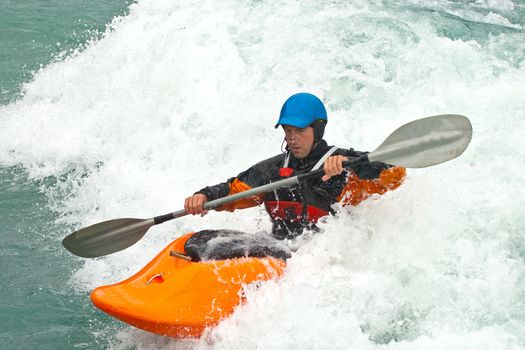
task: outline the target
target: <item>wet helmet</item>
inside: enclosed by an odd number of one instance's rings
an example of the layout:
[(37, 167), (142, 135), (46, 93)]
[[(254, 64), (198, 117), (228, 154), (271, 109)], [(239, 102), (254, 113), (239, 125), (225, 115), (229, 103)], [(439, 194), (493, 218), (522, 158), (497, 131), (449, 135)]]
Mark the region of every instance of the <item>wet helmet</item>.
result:
[(327, 113), (323, 103), (320, 99), (313, 95), (308, 93), (299, 93), (294, 95), (293, 95), (286, 100), (281, 110), (278, 122), (275, 126), (275, 128), (281, 125), (288, 125), (299, 128), (305, 128), (309, 126), (314, 127), (314, 138), (316, 142), (322, 139), (324, 133), (324, 129), (327, 122)]

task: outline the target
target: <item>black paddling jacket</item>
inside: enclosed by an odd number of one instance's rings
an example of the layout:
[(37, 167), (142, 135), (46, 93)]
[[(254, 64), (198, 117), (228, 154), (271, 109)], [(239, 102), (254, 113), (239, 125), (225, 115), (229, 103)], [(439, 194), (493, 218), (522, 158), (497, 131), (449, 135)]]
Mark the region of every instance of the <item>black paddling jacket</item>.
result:
[[(355, 205), (373, 194), (380, 194), (398, 187), (405, 177), (405, 169), (377, 162), (372, 162), (355, 166), (339, 175), (331, 177), (328, 181), (324, 182), (319, 178), (309, 180), (290, 188), (280, 188), (268, 193), (250, 197), (227, 204), (217, 209), (232, 211), (257, 205), (264, 203), (267, 211), (273, 222), (272, 234), (278, 239), (292, 238), (301, 234), (304, 229), (316, 229), (315, 224), (321, 217), (333, 212), (332, 204), (339, 202), (345, 205)], [(244, 191), (289, 177), (315, 170), (323, 166), (324, 159), (331, 155), (342, 155), (352, 159), (367, 154), (350, 149), (342, 149), (328, 145), (325, 141), (321, 140), (305, 159), (296, 159), (290, 152), (281, 154), (258, 163), (241, 173), (237, 177), (229, 178), (226, 182), (204, 188), (197, 192), (205, 195), (209, 201)]]

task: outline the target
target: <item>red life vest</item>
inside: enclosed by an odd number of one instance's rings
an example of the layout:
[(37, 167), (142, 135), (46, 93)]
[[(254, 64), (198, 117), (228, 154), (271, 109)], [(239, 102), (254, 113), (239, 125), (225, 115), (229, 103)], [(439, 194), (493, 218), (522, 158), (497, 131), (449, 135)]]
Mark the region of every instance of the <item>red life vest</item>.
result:
[[(266, 209), (274, 224), (273, 231), (274, 236), (283, 238), (296, 236), (301, 233), (304, 228), (314, 226), (320, 218), (329, 214), (329, 210), (332, 200), (327, 200), (321, 196), (310, 186), (305, 183), (293, 188), (281, 188), (267, 194), (264, 201)], [(293, 175), (293, 169), (288, 167), (290, 156), (289, 152), (283, 163), (283, 167), (279, 169), (279, 177), (288, 177)], [(332, 147), (320, 158), (310, 171), (318, 170), (327, 158), (337, 150), (337, 147)]]
[(329, 214), (329, 212), (311, 205), (306, 205), (306, 211), (304, 206), (302, 203), (290, 201), (265, 201), (265, 207), (272, 220), (286, 220), (292, 222), (303, 222), (316, 223), (320, 218)]

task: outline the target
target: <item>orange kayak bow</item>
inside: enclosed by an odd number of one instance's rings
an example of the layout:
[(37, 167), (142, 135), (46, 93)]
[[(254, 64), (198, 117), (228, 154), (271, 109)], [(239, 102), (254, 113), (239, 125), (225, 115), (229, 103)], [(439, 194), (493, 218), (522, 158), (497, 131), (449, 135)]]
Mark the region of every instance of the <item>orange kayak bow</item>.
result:
[(194, 233), (190, 233), (182, 236), (171, 243), (157, 255), (154, 259), (135, 275), (117, 284), (99, 287), (92, 292), (91, 298), (95, 306), (118, 319), (138, 328), (166, 336), (178, 338), (201, 336), (206, 327), (212, 327), (218, 324), (222, 318), (229, 317), (243, 300), (243, 288), (248, 284), (275, 278), (283, 274), (286, 264), (284, 260), (271, 257), (258, 258), (252, 257), (193, 262), (184, 259), (179, 256), (171, 256), (170, 252), (184, 252), (185, 243)]

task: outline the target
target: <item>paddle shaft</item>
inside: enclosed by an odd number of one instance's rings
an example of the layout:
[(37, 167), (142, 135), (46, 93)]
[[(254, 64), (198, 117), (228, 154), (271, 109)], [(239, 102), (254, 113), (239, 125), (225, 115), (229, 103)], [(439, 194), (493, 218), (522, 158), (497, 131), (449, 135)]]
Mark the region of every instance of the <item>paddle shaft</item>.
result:
[[(382, 144), (375, 150), (366, 155), (343, 163), (343, 167), (347, 168), (369, 162), (379, 162), (409, 168), (421, 168), (436, 165), (455, 158), (462, 154), (470, 142), (472, 135), (472, 126), (469, 120), (465, 116), (450, 114), (418, 119), (401, 126), (388, 136)], [(150, 227), (188, 214), (184, 209), (175, 212), (147, 219), (125, 218), (106, 221), (81, 229), (67, 236), (62, 242), (65, 248), (74, 254), (83, 257), (99, 257), (125, 249), (134, 244), (143, 237)], [(324, 169), (301, 174), (242, 192), (205, 203), (203, 207), (206, 210), (217, 208), (225, 204), (248, 197), (272, 191), (281, 187), (291, 187), (308, 179), (324, 175)]]
[[(252, 196), (272, 191), (278, 188), (286, 187), (290, 187), (306, 180), (324, 175), (324, 169), (318, 169), (313, 171), (291, 177), (264, 185), (245, 191), (224, 197), (211, 201), (205, 203), (203, 207), (206, 210), (214, 209), (223, 205), (242, 199)], [(174, 219), (188, 215), (189, 214), (184, 209), (159, 216), (153, 218), (155, 225)], [(343, 162), (343, 167), (348, 168), (367, 161), (368, 157), (365, 155), (349, 161)]]

